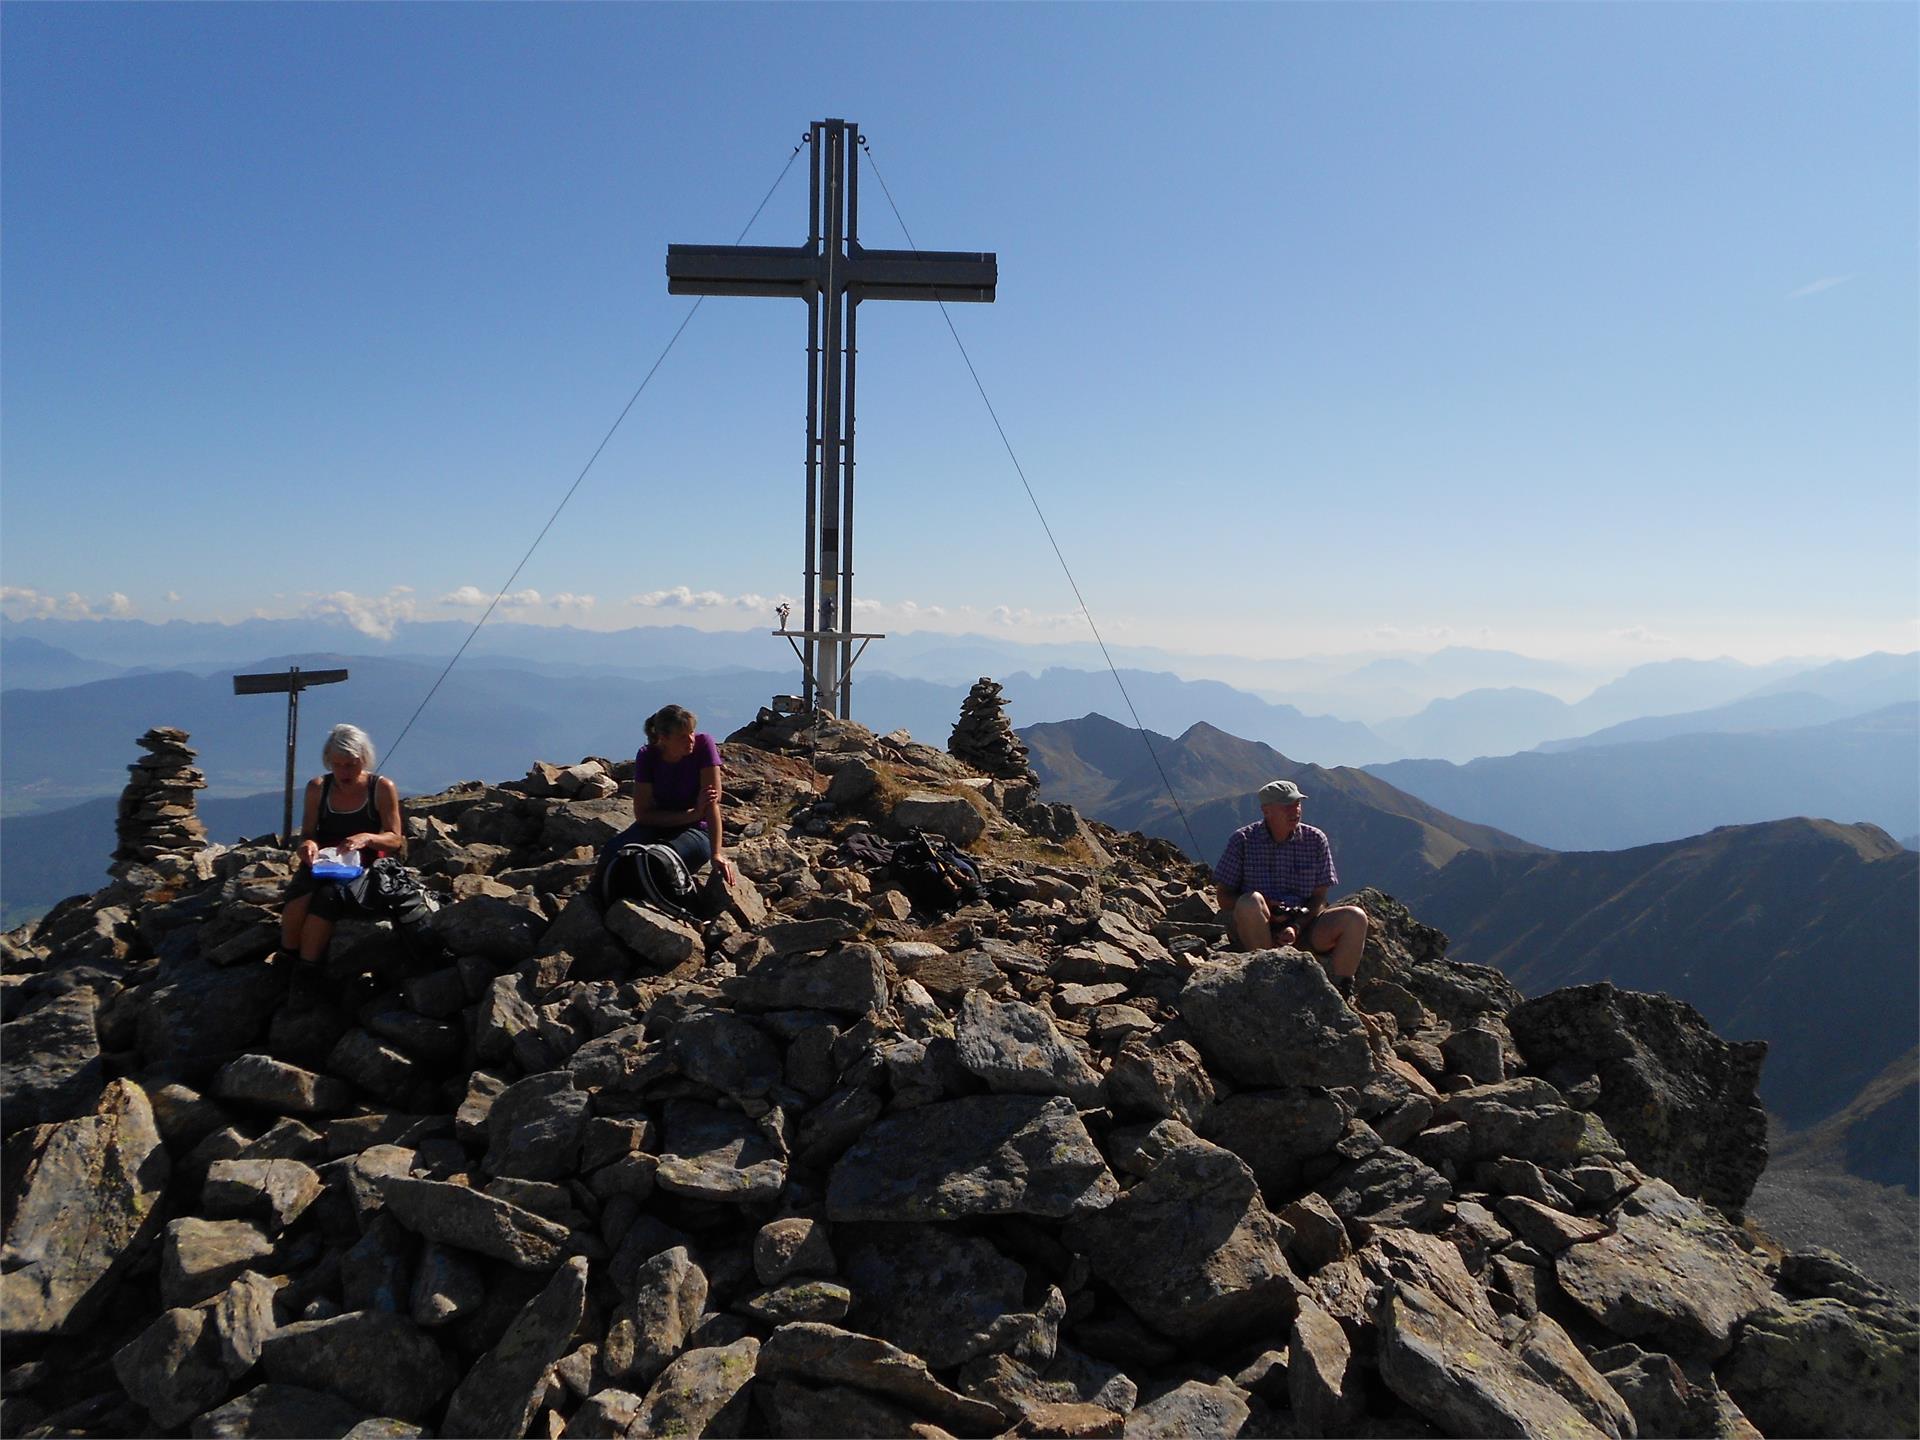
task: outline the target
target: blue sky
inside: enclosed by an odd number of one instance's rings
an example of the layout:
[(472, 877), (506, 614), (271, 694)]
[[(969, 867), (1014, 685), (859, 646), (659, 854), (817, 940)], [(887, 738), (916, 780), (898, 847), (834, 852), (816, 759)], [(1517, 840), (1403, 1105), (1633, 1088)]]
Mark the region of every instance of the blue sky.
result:
[[(362, 622), (472, 616), (505, 578), (693, 302), (665, 294), (666, 244), (732, 241), (813, 118), (855, 119), (920, 245), (998, 252), (998, 302), (951, 313), (1107, 638), (1260, 657), (1477, 643), (1565, 659), (1852, 654), (1920, 641), (1915, 8), (1904, 5), (950, 6), (10, 5), (0, 12), (0, 566), (9, 612), (220, 618), (341, 610)], [(744, 628), (800, 583), (805, 312), (789, 300), (708, 300), (517, 585), (512, 616), (606, 627), (669, 621)], [(862, 306), (857, 591), (872, 629), (976, 629), (1037, 640), (1083, 635), (1070, 591), (935, 307)], [(783, 245), (805, 238), (804, 155), (748, 238)], [(868, 171), (861, 236), (873, 246), (906, 244)]]

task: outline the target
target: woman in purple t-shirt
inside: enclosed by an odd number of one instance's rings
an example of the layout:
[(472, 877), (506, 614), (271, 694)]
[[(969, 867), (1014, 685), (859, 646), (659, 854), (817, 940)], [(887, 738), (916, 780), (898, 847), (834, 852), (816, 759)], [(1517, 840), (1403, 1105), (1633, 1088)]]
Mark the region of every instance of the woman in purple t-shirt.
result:
[(634, 823), (606, 844), (602, 853), (603, 863), (625, 844), (665, 843), (679, 855), (691, 874), (710, 860), (731, 884), (735, 877), (733, 863), (723, 854), (721, 755), (711, 735), (696, 730), (696, 716), (679, 705), (666, 705), (645, 721), (646, 743), (636, 756), (633, 799)]

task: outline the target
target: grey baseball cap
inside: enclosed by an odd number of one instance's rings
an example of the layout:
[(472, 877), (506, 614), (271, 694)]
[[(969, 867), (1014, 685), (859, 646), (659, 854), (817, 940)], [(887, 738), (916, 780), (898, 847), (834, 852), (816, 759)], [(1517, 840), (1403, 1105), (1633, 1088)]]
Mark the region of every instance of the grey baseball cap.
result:
[(1287, 780), (1276, 780), (1268, 783), (1259, 789), (1258, 796), (1259, 802), (1262, 806), (1291, 804), (1304, 800), (1306, 796), (1295, 783)]

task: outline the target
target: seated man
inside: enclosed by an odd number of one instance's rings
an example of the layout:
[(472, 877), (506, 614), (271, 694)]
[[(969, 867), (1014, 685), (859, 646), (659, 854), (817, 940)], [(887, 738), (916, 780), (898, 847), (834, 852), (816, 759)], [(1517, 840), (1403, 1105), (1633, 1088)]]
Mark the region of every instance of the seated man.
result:
[(1329, 887), (1338, 880), (1328, 839), (1320, 829), (1300, 822), (1304, 794), (1292, 781), (1276, 780), (1264, 785), (1258, 793), (1263, 819), (1233, 832), (1213, 873), (1217, 903), (1239, 948), (1250, 951), (1286, 946), (1304, 948), (1325, 960), (1341, 993), (1349, 996), (1368, 933), (1369, 916), (1357, 906), (1324, 907)]

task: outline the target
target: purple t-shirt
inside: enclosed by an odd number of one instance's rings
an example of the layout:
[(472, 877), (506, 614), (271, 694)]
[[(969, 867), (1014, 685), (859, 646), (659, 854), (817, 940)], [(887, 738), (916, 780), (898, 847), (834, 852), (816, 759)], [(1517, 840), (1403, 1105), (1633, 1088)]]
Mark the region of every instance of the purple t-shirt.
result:
[[(677, 762), (665, 761), (650, 742), (637, 753), (635, 765), (635, 783), (650, 783), (655, 807), (668, 810), (683, 810), (692, 808), (699, 797), (701, 772), (707, 768), (719, 768), (722, 762), (717, 743), (706, 732), (696, 732), (692, 749), (687, 757)], [(697, 823), (705, 830), (705, 819)]]

